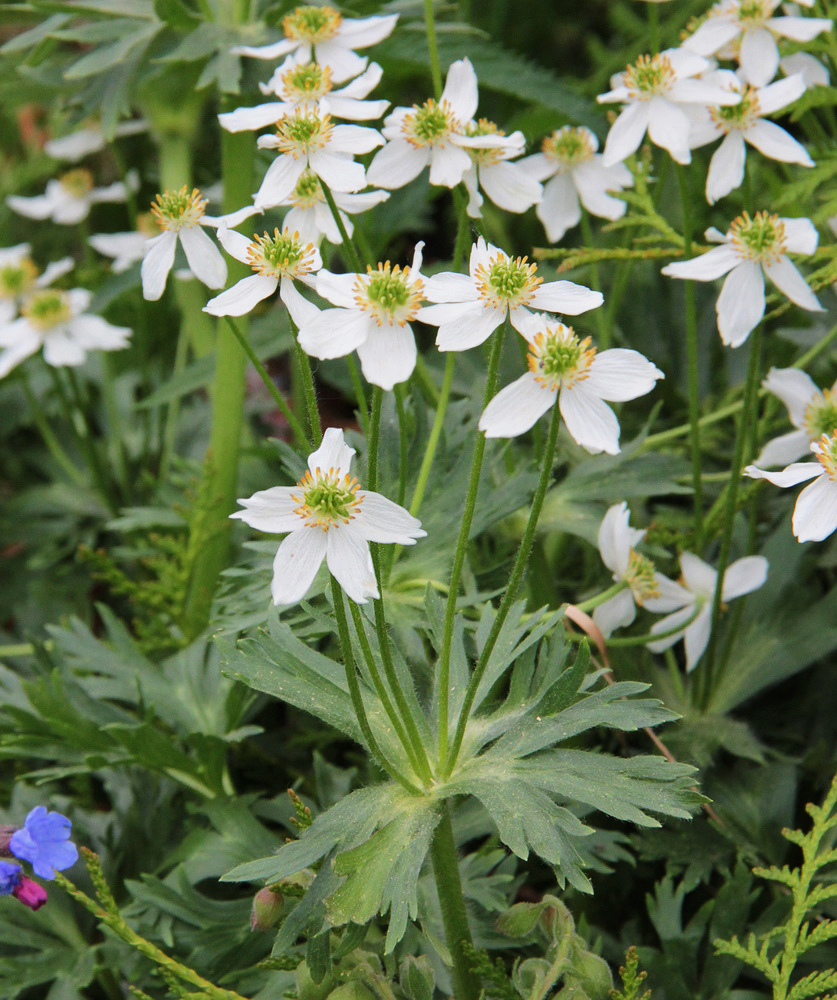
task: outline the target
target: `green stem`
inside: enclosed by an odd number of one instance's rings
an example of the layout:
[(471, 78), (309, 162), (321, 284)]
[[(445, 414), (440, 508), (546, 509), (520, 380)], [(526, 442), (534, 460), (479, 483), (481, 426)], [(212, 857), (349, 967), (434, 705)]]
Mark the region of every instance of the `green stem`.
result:
[(293, 323), (291, 323), (295, 357), (299, 372), (302, 378), (303, 392), (311, 435), (311, 440), (315, 446), (319, 446), (322, 439), (322, 432), (315, 386), (309, 357), (299, 345)]
[(659, 12), (655, 2), (647, 2), (648, 24), (650, 50), (652, 54), (658, 53), (660, 48)]
[(299, 446), (305, 448), (308, 444), (308, 438), (301, 424), (290, 408), (267, 371), (258, 358), (247, 340), (231, 317), (224, 317), (237, 340), (261, 378), (268, 391), (287, 421)]
[(443, 88), (436, 33), (433, 5), (433, 0), (425, 0), (424, 5), (425, 22), (432, 80), (435, 96), (437, 101), (441, 99)]
[[(684, 288), (688, 370), (688, 395), (693, 494), (696, 546), (700, 549), (703, 533), (703, 508), (699, 419), (700, 415), (696, 303), (694, 282), (686, 282)], [(679, 167), (676, 171), (681, 198), (684, 245), (684, 255), (687, 259), (691, 256), (693, 228), (692, 211), (687, 169)]]
[(113, 464), (115, 477), (123, 496), (128, 488), (128, 480), (127, 467), (123, 446), (124, 438), (122, 427), (122, 421), (115, 390), (115, 360), (108, 351), (102, 354), (102, 369), (103, 373), (102, 392), (108, 427), (107, 444)]
[(727, 488), (727, 500), (717, 568), (717, 578), (712, 604), (712, 627), (705, 668), (703, 672), (702, 703), (704, 709), (708, 707), (714, 685), (716, 645), (721, 608), (724, 577), (728, 566), (731, 549), (733, 528), (737, 507), (738, 495), (745, 455), (745, 446), (749, 433), (749, 423), (754, 414), (760, 365), (762, 327), (760, 323), (752, 333), (751, 346), (743, 404), (736, 435), (734, 456)]
[[(599, 350), (606, 350), (610, 345), (610, 331), (606, 311), (600, 308), (596, 312), (596, 317), (599, 333)], [(593, 232), (588, 211), (582, 208), (582, 216), (581, 221), (583, 241), (586, 247), (593, 249)], [(601, 287), (599, 266), (597, 260), (592, 260), (590, 264), (590, 277), (592, 286), (595, 290)]]
[(580, 610), (586, 613), (598, 607), (619, 593), (628, 588), (628, 583), (624, 580), (620, 580), (604, 591), (586, 600), (575, 605)]
[(359, 724), (370, 753), (382, 769), (409, 791), (414, 793), (419, 791), (383, 754), (371, 730), (363, 701), (357, 676), (342, 591), (336, 579), (332, 576), (331, 581), (333, 602), (338, 628), (338, 632), (350, 696)]
[(368, 407), (365, 389), (361, 377), (355, 357), (349, 354), (346, 359), (356, 401), (358, 418), (364, 435), (368, 439), (370, 430), (369, 426)]
[(441, 819), (434, 833), (430, 851), (434, 875), (448, 948), (452, 959), (453, 996), (458, 1000), (477, 1000), (480, 992), (479, 980), (471, 968), (466, 949), (473, 946), (463, 892), (449, 806), (446, 800), (440, 804)]
[(607, 640), (608, 647), (627, 647), (647, 644), (681, 634), (697, 617), (704, 605), (704, 600), (697, 600), (692, 612), (687, 619), (675, 627), (660, 632), (620, 637), (612, 637)]
[(446, 359), (443, 379), (435, 414), (434, 420), (427, 443), (418, 476), (416, 487), (410, 507), (410, 512), (413, 516), (417, 516), (424, 496), (443, 427), (452, 384), (455, 366), (455, 356), (453, 352), (448, 352)]
[(409, 453), (409, 444), (407, 430), (407, 418), (405, 402), (405, 389), (403, 383), (395, 386), (395, 395), (399, 434), (399, 476), (398, 503), (401, 507), (405, 503), (407, 472)]
[[(439, 664), (439, 729), (438, 736), (440, 773), (445, 774), (447, 769), (448, 746), (450, 665), (457, 599), (478, 492), (486, 441), (485, 435), (478, 432), (474, 449), (469, 482), (450, 580), (450, 587), (446, 604), (445, 618)], [(500, 360), (505, 332), (509, 325), (508, 321), (506, 326), (496, 332), (491, 346), (486, 383), (483, 400), (483, 411), (496, 392)]]
[(84, 399), (81, 390), (74, 368), (67, 366), (65, 370), (74, 409), (78, 424), (78, 437), (92, 476), (107, 507), (114, 513), (117, 509), (117, 505), (112, 497), (108, 481), (96, 443), (95, 436), (88, 414), (88, 405)]
[(544, 452), (540, 478), (532, 501), (527, 524), (521, 539), (506, 589), (474, 671), (471, 676), (459, 718), (450, 756), (449, 768), (444, 774), (448, 775), (455, 764), (461, 747), (471, 710), (488, 663), (502, 628), (514, 602), (525, 572), (535, 537), (539, 518), (552, 476), (558, 435), (561, 423), (561, 415), (557, 403), (553, 408)]
[[(167, 408), (163, 432), (159, 477), (161, 482), (165, 481), (175, 448), (177, 428), (180, 408), (180, 396), (170, 400)], [(189, 339), (185, 326), (181, 324), (177, 341), (172, 377), (176, 378), (184, 370), (188, 355)]]
[(330, 188), (321, 178), (320, 183), (323, 193), (341, 237), (342, 242), (349, 266), (358, 274), (364, 269), (358, 253), (348, 234)]
[(378, 479), (378, 458), (383, 391), (380, 387), (374, 386), (373, 391), (370, 419), (370, 432), (368, 440), (367, 471), (367, 490), (377, 491)]
[(25, 370), (21, 367), (19, 371), (19, 377), (31, 413), (37, 427), (48, 449), (60, 467), (77, 487), (85, 489), (87, 485), (83, 475), (64, 450), (53, 431), (39, 401), (32, 390)]

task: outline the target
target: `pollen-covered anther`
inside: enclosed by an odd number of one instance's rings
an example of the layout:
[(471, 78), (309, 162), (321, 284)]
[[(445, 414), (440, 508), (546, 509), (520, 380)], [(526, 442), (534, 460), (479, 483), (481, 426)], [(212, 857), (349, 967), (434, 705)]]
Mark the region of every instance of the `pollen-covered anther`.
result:
[(819, 441), (812, 444), (812, 450), (816, 455), (825, 472), (831, 481), (837, 481), (837, 428), (835, 428), (829, 433), (823, 433)]
[(39, 273), (37, 267), (29, 257), (22, 257), (16, 263), (0, 266), (0, 298), (13, 298), (26, 294), (33, 289)]
[(208, 201), (202, 197), (200, 192), (196, 187), (191, 190), (185, 185), (178, 190), (174, 191), (167, 190), (161, 194), (156, 194), (156, 203), (151, 204), (151, 212), (160, 228), (165, 231), (177, 231), (183, 228), (190, 228), (198, 224), (200, 220), (204, 215)]
[(296, 8), (282, 19), (282, 28), (287, 38), (312, 44), (322, 42), (334, 37), (337, 33), (342, 23), (342, 17), (336, 9), (330, 6), (321, 6), (305, 5)]
[(440, 143), (452, 133), (461, 131), (462, 127), (447, 101), (438, 102), (431, 97), (420, 106), (414, 105), (414, 111), (405, 115), (402, 124), (403, 137), (414, 146), (420, 148)]
[(306, 63), (293, 66), (282, 74), (282, 90), (288, 99), (294, 101), (313, 101), (322, 97), (332, 90), (331, 68), (314, 63)]
[(676, 81), (676, 73), (668, 57), (658, 53), (653, 56), (641, 55), (634, 64), (628, 66), (623, 77), (624, 85), (628, 90), (631, 99), (645, 100), (655, 96), (667, 93)]
[(326, 532), (336, 525), (349, 523), (357, 514), (364, 497), (357, 495), (359, 480), (347, 473), (341, 475), (340, 471), (330, 468), (326, 474), (318, 467), (313, 475), (308, 469), (302, 479), (297, 484), (302, 492), (301, 496), (292, 493), (291, 498), (300, 505), (293, 512), (304, 519), (306, 527), (317, 527)]
[(649, 558), (631, 549), (625, 579), (628, 583), (636, 603), (641, 606), (647, 600), (660, 596), (659, 587), (655, 565)]
[(330, 115), (326, 114), (320, 116), (299, 111), (294, 114), (285, 116), (276, 122), (277, 139), (276, 148), (279, 153), (290, 154), (296, 158), (315, 150), (324, 148), (331, 139), (333, 128)]
[(303, 244), (298, 232), (290, 233), (275, 229), (272, 237), (266, 232), (261, 236), (255, 236), (247, 250), (248, 264), (257, 273), (264, 276), (278, 278), (285, 276), (293, 278), (306, 273), (311, 273), (315, 267), (317, 252), (312, 243)]
[(535, 262), (529, 263), (526, 256), (513, 259), (499, 254), (489, 260), (488, 265), (478, 265), (474, 271), (474, 280), (479, 296), (485, 305), (500, 309), (528, 305), (543, 279), (537, 276), (537, 266)]
[(541, 386), (555, 392), (560, 388), (567, 388), (586, 379), (596, 354), (596, 349), (592, 347), (590, 337), (580, 340), (571, 327), (559, 323), (554, 327), (548, 327), (546, 333), (540, 332), (535, 335), (527, 358), (530, 371)]
[(582, 127), (564, 126), (545, 139), (542, 144), (542, 152), (550, 159), (558, 163), (565, 168), (574, 167), (594, 157), (595, 149), (593, 134), (589, 129)]
[(717, 129), (726, 133), (735, 130), (745, 130), (750, 128), (761, 115), (761, 110), (758, 99), (756, 88), (746, 85), (739, 90), (731, 91), (740, 93), (741, 97), (740, 103), (734, 105), (713, 107), (709, 107), (709, 114)]
[(812, 440), (821, 436), (834, 433), (837, 426), (837, 391), (830, 389), (816, 393), (806, 408), (802, 424)]
[(415, 318), (424, 296), (424, 282), (419, 278), (410, 278), (410, 267), (401, 268), (398, 264), (393, 268), (390, 262), (378, 263), (377, 269), (367, 266), (367, 275), (358, 275), (353, 288), (353, 293), (356, 306), (366, 312), (371, 313), (379, 326), (386, 324), (396, 324), (402, 327)]
[(778, 215), (760, 211), (752, 219), (746, 211), (731, 223), (729, 233), (730, 241), (740, 257), (767, 264), (774, 263), (786, 254), (785, 228)]
[(37, 292), (31, 296), (21, 309), (22, 313), (33, 327), (43, 331), (48, 330), (70, 319), (72, 315), (69, 299), (66, 293), (52, 288)]

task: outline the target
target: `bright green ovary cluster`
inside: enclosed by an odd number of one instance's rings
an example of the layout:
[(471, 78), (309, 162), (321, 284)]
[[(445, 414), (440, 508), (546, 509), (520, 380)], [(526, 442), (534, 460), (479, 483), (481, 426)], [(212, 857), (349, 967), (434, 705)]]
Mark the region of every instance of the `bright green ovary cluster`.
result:
[(742, 214), (740, 224), (734, 225), (733, 229), (736, 237), (750, 252), (753, 257), (760, 257), (775, 251), (783, 236), (782, 228), (778, 221), (778, 217), (764, 212), (759, 212), (751, 220), (746, 212)]
[(303, 39), (310, 42), (321, 41), (332, 36), (339, 26), (341, 19), (336, 10), (331, 7), (319, 7), (308, 5), (298, 7), (283, 19), (283, 29), (288, 37), (296, 39)]
[(770, 16), (770, 11), (766, 9), (766, 6), (763, 0), (742, 0), (738, 9), (738, 20), (743, 23), (754, 24), (760, 23)]
[(758, 102), (753, 88), (749, 87), (742, 91), (740, 104), (718, 107), (715, 113), (722, 122), (730, 128), (741, 127), (748, 127), (752, 120), (758, 114)]
[(812, 438), (818, 438), (824, 435), (834, 435), (837, 431), (837, 400), (832, 392), (828, 391), (822, 394), (821, 398), (813, 402), (809, 407), (805, 417), (805, 425)]
[(491, 266), (488, 273), (488, 283), (498, 298), (514, 301), (527, 289), (532, 279), (529, 267), (524, 263), (513, 260), (500, 260)]
[(587, 160), (592, 154), (592, 148), (584, 133), (574, 128), (568, 128), (557, 131), (543, 142), (543, 151), (546, 155), (563, 163), (571, 164)]
[(283, 272), (292, 268), (300, 262), (304, 255), (304, 249), (294, 237), (276, 232), (272, 238), (266, 234), (258, 242), (258, 253), (269, 267), (278, 272)]
[(288, 78), (290, 86), (298, 91), (306, 93), (316, 93), (329, 88), (325, 85), (323, 68), (316, 63), (302, 64), (292, 71)]
[(32, 325), (42, 329), (48, 329), (70, 318), (71, 313), (67, 299), (64, 293), (54, 290), (44, 290), (33, 295), (22, 310)]
[(632, 549), (630, 554), (627, 572), (625, 577), (636, 600), (640, 604), (645, 600), (659, 596), (659, 591), (656, 576), (656, 569), (653, 562), (645, 556), (638, 553)]
[(352, 519), (354, 515), (357, 499), (354, 490), (341, 485), (335, 478), (316, 479), (305, 491), (303, 495), (305, 506), (310, 509), (311, 515), (324, 522), (332, 524)]
[(367, 297), (371, 303), (391, 316), (398, 309), (403, 307), (409, 302), (410, 292), (402, 275), (393, 273), (385, 268), (370, 273), (371, 279), (367, 286)]
[(18, 296), (29, 289), (34, 281), (37, 273), (33, 264), (27, 258), (17, 264), (0, 267), (0, 298), (9, 298)]
[(322, 127), (322, 121), (317, 115), (297, 116), (282, 123), (282, 129), (290, 140), (299, 145), (305, 145), (311, 142), (319, 133)]
[(556, 337), (549, 338), (539, 352), (539, 359), (541, 370), (546, 377), (556, 381), (576, 371), (580, 365), (585, 352), (584, 345), (580, 343), (578, 337), (573, 334), (566, 340), (562, 340)]
[(440, 107), (433, 99), (429, 99), (421, 107), (416, 110), (412, 129), (415, 140), (423, 144), (430, 144), (442, 138), (449, 130), (448, 117), (444, 108)]
[(322, 190), (319, 179), (316, 175), (308, 171), (302, 174), (295, 187), (294, 196), (297, 201), (308, 203), (315, 203), (323, 200)]
[(628, 88), (646, 94), (657, 94), (662, 92), (670, 86), (674, 78), (673, 70), (668, 60), (664, 57), (657, 55), (651, 57), (647, 56), (640, 56), (635, 64), (629, 66), (625, 74), (625, 83)]

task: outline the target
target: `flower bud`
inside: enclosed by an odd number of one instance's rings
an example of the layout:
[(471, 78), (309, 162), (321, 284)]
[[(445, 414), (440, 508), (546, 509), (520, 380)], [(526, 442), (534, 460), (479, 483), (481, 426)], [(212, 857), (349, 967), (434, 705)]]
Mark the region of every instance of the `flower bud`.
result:
[(262, 931), (269, 930), (277, 924), (284, 908), (284, 898), (279, 887), (268, 886), (260, 890), (253, 898), (250, 916), (250, 925), (251, 931)]
[(19, 882), (13, 891), (13, 894), (21, 903), (34, 911), (38, 909), (47, 902), (47, 892), (40, 884), (31, 879), (26, 876), (22, 876)]

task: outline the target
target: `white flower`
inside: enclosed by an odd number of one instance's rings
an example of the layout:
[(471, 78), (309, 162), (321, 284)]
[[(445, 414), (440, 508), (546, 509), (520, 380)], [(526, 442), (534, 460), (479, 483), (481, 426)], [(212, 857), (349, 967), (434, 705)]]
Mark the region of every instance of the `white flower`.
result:
[(130, 191), (138, 190), (138, 179), (133, 172), (127, 179), (127, 183), (117, 182), (103, 188), (94, 188), (92, 174), (84, 168), (77, 168), (47, 182), (45, 193), (39, 196), (27, 197), (12, 195), (7, 196), (6, 203), (14, 211), (26, 217), (40, 220), (49, 219), (57, 224), (70, 225), (80, 222), (87, 217), (93, 204), (107, 202), (124, 202)]
[(811, 220), (803, 218), (791, 219), (760, 212), (751, 219), (746, 212), (733, 221), (725, 236), (714, 228), (706, 231), (706, 238), (721, 245), (692, 260), (672, 263), (662, 268), (662, 273), (675, 278), (710, 281), (727, 274), (716, 307), (719, 332), (725, 345), (739, 347), (763, 317), (765, 307), (764, 274), (794, 303), (809, 311), (823, 311), (820, 303), (788, 256), (787, 252), (805, 255), (811, 255), (817, 247), (818, 234)]
[(828, 433), (824, 433), (820, 440), (811, 444), (811, 450), (816, 456), (818, 462), (793, 463), (782, 471), (766, 472), (752, 465), (745, 468), (745, 474), (754, 479), (764, 478), (775, 485), (785, 488), (816, 478), (800, 493), (795, 506), (793, 520), (793, 532), (800, 542), (811, 541), (821, 541), (837, 530), (837, 426)]
[(122, 273), (127, 270), (134, 264), (142, 260), (145, 254), (147, 241), (156, 234), (156, 227), (152, 212), (140, 214), (137, 220), (137, 230), (129, 232), (97, 234), (89, 236), (88, 242), (97, 252), (113, 260), (111, 268), (114, 273)]
[(524, 335), (531, 346), (528, 358), (529, 372), (499, 392), (489, 403), (479, 421), (479, 427), (489, 437), (513, 437), (525, 432), (557, 401), (567, 429), (576, 442), (592, 453), (618, 454), (620, 428), (616, 416), (603, 400), (620, 401), (633, 399), (652, 390), (656, 380), (665, 377), (649, 360), (635, 350), (611, 349), (598, 354), (588, 338), (581, 341), (571, 328), (539, 313), (528, 323)]
[[(308, 170), (300, 176), (292, 193), (279, 203), (279, 207), (292, 206), (284, 219), (283, 227), (293, 232), (298, 232), (302, 241), (319, 244), (324, 235), (334, 245), (342, 244), (342, 235), (326, 201), (319, 179)], [(379, 189), (355, 194), (336, 192), (331, 193), (347, 235), (351, 238), (354, 227), (348, 214), (360, 214), (390, 198), (390, 193)]]
[[(717, 583), (717, 571), (692, 553), (683, 552), (680, 557), (683, 586), (678, 588), (681, 592), (680, 609), (652, 625), (652, 633), (668, 632), (688, 622), (682, 632), (647, 644), (652, 652), (662, 652), (683, 637), (685, 642), (686, 664), (687, 671), (693, 670), (706, 648), (711, 634), (713, 598)], [(722, 601), (727, 602), (760, 588), (767, 580), (768, 562), (763, 556), (750, 556), (738, 560), (729, 565), (724, 575), (721, 595)]]
[(564, 126), (545, 139), (541, 151), (520, 161), (520, 166), (536, 179), (545, 182), (542, 200), (536, 205), (536, 214), (542, 223), (551, 242), (558, 242), (568, 230), (581, 220), (580, 202), (588, 212), (599, 217), (615, 220), (624, 216), (627, 206), (625, 202), (607, 193), (632, 186), (633, 178), (625, 163), (619, 162), (608, 167), (604, 166), (602, 155), (598, 153), (598, 140), (590, 130), (584, 127)]
[(537, 263), (527, 263), (527, 258), (512, 258), (480, 237), (472, 247), (468, 275), (452, 272), (444, 272), (426, 279), (425, 298), (437, 304), (422, 308), (418, 317), (422, 322), (439, 327), (435, 345), (442, 351), (459, 351), (478, 346), (508, 317), (515, 328), (525, 335), (527, 324), (533, 316), (528, 307), (556, 313), (577, 315), (600, 306), (604, 300), (601, 293), (566, 280), (546, 283), (537, 274)]
[(630, 511), (625, 501), (609, 508), (601, 523), (598, 534), (598, 546), (603, 562), (612, 572), (614, 581), (624, 581), (628, 587), (593, 610), (593, 619), (607, 639), (618, 628), (630, 625), (635, 619), (637, 606), (642, 606), (655, 613), (665, 613), (681, 606), (684, 591), (680, 587), (663, 574), (657, 572), (652, 560), (636, 551), (636, 547), (644, 537), (646, 531), (630, 528)]
[(789, 105), (805, 92), (805, 84), (801, 76), (792, 76), (761, 88), (742, 83), (731, 71), (719, 71), (711, 77), (741, 97), (740, 103), (732, 106), (700, 109), (700, 118), (694, 121), (690, 142), (693, 149), (712, 142), (720, 135), (725, 136), (711, 159), (706, 185), (706, 198), (711, 205), (741, 185), (744, 177), (747, 141), (770, 159), (812, 167), (814, 162), (803, 146), (781, 127), (762, 118)]
[(403, 269), (379, 262), (377, 269), (369, 267), (366, 274), (353, 273), (338, 275), (324, 269), (317, 275), (317, 292), (339, 308), (323, 310), (299, 326), (299, 345), (310, 355), (321, 359), (341, 357), (357, 349), (364, 375), (369, 382), (386, 390), (409, 379), (416, 365), (416, 343), (410, 323), (415, 320), (424, 296), (424, 281), (420, 273), (424, 243), (416, 244), (412, 265)]
[(277, 70), (269, 86), (261, 85), (263, 93), (277, 95), (279, 100), (251, 107), (243, 107), (217, 116), (224, 130), (232, 132), (261, 129), (270, 125), (286, 115), (293, 115), (298, 111), (321, 116), (327, 114), (352, 121), (378, 119), (390, 104), (387, 100), (370, 101), (362, 100), (380, 81), (382, 70), (378, 64), (372, 64), (362, 75), (340, 90), (333, 91), (329, 68), (313, 63), (301, 64), (289, 61)]
[(738, 102), (739, 97), (711, 82), (695, 78), (710, 68), (710, 63), (700, 56), (681, 48), (667, 50), (652, 56), (642, 56), (616, 79), (614, 88), (596, 99), (601, 103), (623, 102), (625, 106), (609, 131), (603, 156), (604, 166), (611, 166), (632, 154), (639, 146), (646, 132), (652, 142), (668, 151), (678, 163), (687, 164), (691, 159), (688, 140), (691, 126), (690, 118), (681, 105), (730, 105)]
[(816, 57), (806, 52), (796, 52), (784, 57), (780, 61), (780, 68), (787, 77), (797, 74), (801, 75), (808, 89), (818, 86), (828, 86), (830, 82), (830, 74), (827, 68)]
[(6, 324), (15, 319), (22, 304), (36, 291), (47, 287), (59, 277), (71, 271), (75, 263), (70, 256), (48, 265), (43, 274), (38, 274), (38, 269), (31, 259), (31, 246), (27, 242), (12, 247), (0, 249), (0, 324)]
[(282, 26), (286, 39), (279, 42), (257, 47), (241, 46), (232, 49), (233, 54), (243, 55), (265, 60), (277, 59), (292, 53), (296, 62), (307, 63), (314, 61), (330, 69), (333, 81), (342, 82), (356, 76), (366, 68), (367, 60), (357, 55), (353, 50), (370, 46), (386, 38), (394, 28), (398, 15), (388, 15), (356, 19), (344, 19), (334, 7), (306, 5), (298, 7), (282, 19)]
[(319, 250), (311, 243), (304, 243), (298, 233), (292, 233), (286, 228), (281, 233), (275, 228), (273, 237), (266, 233), (251, 239), (222, 225), (218, 230), (218, 237), (227, 252), (236, 259), (249, 265), (256, 274), (244, 278), (208, 302), (203, 311), (215, 316), (241, 316), (251, 311), (257, 303), (273, 294), (277, 288), (294, 321), (298, 325), (312, 313), (319, 313), (314, 305), (303, 298), (294, 286), (294, 279), (298, 278), (304, 281), (323, 266)]
[(426, 534), (419, 521), (400, 506), (377, 493), (359, 489), (358, 481), (350, 475), (350, 463), (355, 450), (345, 445), (342, 430), (329, 427), (325, 432), (321, 446), (308, 457), (308, 471), (295, 487), (274, 487), (238, 501), (246, 508), (230, 515), (261, 531), (273, 533), (291, 533), (280, 544), (273, 565), (272, 597), (275, 604), (293, 604), (305, 596), (324, 557), (330, 571), (350, 598), (358, 603), (366, 603), (368, 597), (379, 598), (368, 542), (410, 545)]
[(267, 170), (255, 199), (255, 206), (260, 211), (278, 205), (290, 195), (306, 169), (324, 181), (333, 192), (357, 192), (366, 186), (366, 173), (363, 165), (354, 162), (354, 155), (368, 152), (382, 144), (383, 138), (377, 130), (354, 125), (333, 125), (329, 115), (310, 114), (299, 111), (276, 121), (276, 135), (261, 135), (256, 142), (259, 147), (277, 149), (279, 154)]
[(767, 443), (755, 461), (755, 466), (768, 466), (785, 465), (810, 451), (811, 444), (820, 439), (823, 434), (832, 434), (837, 427), (837, 381), (830, 389), (820, 390), (806, 373), (795, 368), (782, 369), (772, 368), (762, 383), (763, 387), (778, 397), (787, 407), (791, 423), (798, 429), (780, 436)]
[(483, 202), (480, 187), (493, 203), (502, 209), (515, 213), (522, 213), (541, 200), (543, 190), (539, 181), (522, 169), (522, 163), (507, 162), (523, 153), (525, 146), (525, 137), (519, 130), (507, 136), (493, 123), (484, 119), (467, 124), (465, 131), (466, 137), (496, 136), (498, 141), (505, 140), (506, 146), (497, 145), (490, 148), (468, 148), (472, 163), (461, 178), (469, 195), (467, 210), (469, 216), (479, 218)]
[[(65, 136), (48, 140), (44, 145), (44, 149), (52, 158), (74, 162), (93, 153), (103, 150), (107, 145), (108, 141), (100, 124), (96, 122), (90, 122), (82, 128)], [(143, 118), (119, 123), (114, 130), (115, 138), (136, 134), (147, 130), (148, 124)]]
[(689, 37), (683, 42), (683, 47), (702, 56), (710, 56), (732, 43), (740, 43), (739, 62), (740, 70), (746, 81), (758, 88), (774, 79), (779, 63), (779, 52), (775, 36), (780, 36), (799, 42), (806, 42), (832, 27), (831, 19), (794, 16), (774, 18), (773, 14), (781, 0), (722, 0), (714, 5), (707, 20)]
[(223, 224), (233, 226), (260, 211), (252, 205), (226, 216), (214, 217), (204, 215), (207, 202), (196, 188), (191, 191), (185, 185), (177, 191), (167, 191), (156, 196), (156, 203), (152, 204), (151, 211), (162, 232), (145, 243), (145, 255), (142, 262), (141, 274), (144, 299), (154, 301), (159, 300), (164, 291), (169, 273), (173, 265), (178, 241), (183, 248), (191, 273), (210, 289), (222, 288), (227, 280), (227, 267), (222, 255), (201, 227), (216, 228)]
[(470, 61), (463, 59), (450, 64), (440, 102), (430, 99), (420, 106), (395, 108), (387, 117), (382, 131), (387, 143), (375, 156), (368, 170), (368, 180), (370, 184), (389, 189), (400, 188), (416, 178), (426, 166), (430, 167), (429, 183), (453, 188), (458, 184), (473, 163), (466, 149), (502, 149), (509, 146), (511, 138), (494, 134), (466, 136), (466, 129), (476, 112), (478, 101), (478, 86), (476, 74)]
[(115, 350), (125, 347), (131, 334), (131, 329), (113, 326), (102, 318), (85, 312), (92, 298), (90, 291), (79, 289), (65, 291), (44, 288), (33, 293), (21, 307), (21, 315), (18, 319), (0, 326), (0, 347), (5, 348), (0, 354), (0, 377), (4, 376), (19, 363), (43, 346), (45, 359), (51, 366), (77, 366), (83, 363), (88, 349)]

